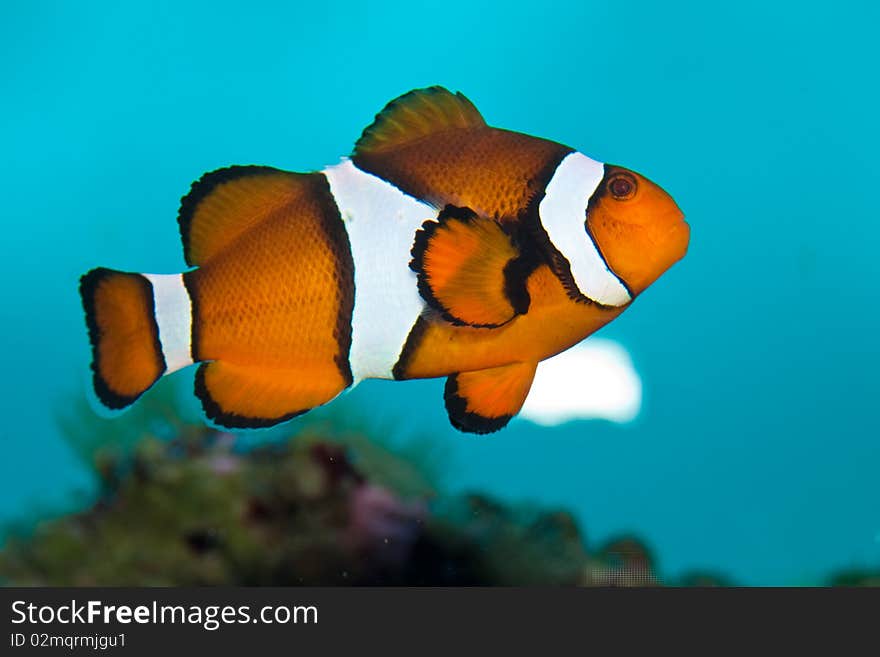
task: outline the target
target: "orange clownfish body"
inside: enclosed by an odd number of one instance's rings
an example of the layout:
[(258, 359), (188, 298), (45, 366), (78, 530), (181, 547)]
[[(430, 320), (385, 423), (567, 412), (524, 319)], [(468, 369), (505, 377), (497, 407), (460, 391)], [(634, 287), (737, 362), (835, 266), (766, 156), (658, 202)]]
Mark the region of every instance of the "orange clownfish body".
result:
[(503, 427), (523, 406), (539, 362), (571, 347), (619, 315), (638, 295), (686, 252), (690, 231), (674, 201), (654, 183), (627, 169), (603, 164), (557, 143), (488, 126), (466, 97), (436, 87), (410, 92), (390, 103), (364, 132), (350, 158), (319, 172), (301, 174), (254, 166), (236, 166), (206, 174), (182, 200), (179, 221), (188, 273), (168, 275), (126, 273), (100, 268), (84, 275), (80, 286), (92, 347), (95, 392), (110, 410), (128, 407), (163, 375), (197, 362), (196, 392), (209, 419), (223, 427), (240, 428), (271, 426), (325, 403), (362, 379), (447, 377), (445, 400), (452, 424), (461, 430), (485, 434)]

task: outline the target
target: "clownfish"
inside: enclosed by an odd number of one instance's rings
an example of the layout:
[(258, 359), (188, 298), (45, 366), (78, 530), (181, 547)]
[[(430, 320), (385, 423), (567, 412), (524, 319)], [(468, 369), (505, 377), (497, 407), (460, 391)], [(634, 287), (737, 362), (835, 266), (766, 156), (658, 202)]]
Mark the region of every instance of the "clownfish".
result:
[(232, 166), (205, 174), (181, 200), (178, 219), (188, 271), (181, 274), (138, 274), (97, 267), (80, 278), (80, 289), (91, 346), (94, 391), (101, 404), (114, 411), (130, 406), (162, 376), (196, 363), (195, 391), (210, 422), (230, 429), (273, 426), (328, 402), (363, 379), (406, 379), (446, 377), (445, 403), (451, 423), (463, 432), (486, 433), (503, 428), (524, 404), (539, 363), (575, 345), (622, 313), (641, 292), (687, 252), (690, 229), (674, 200), (654, 182), (624, 167), (600, 163), (569, 147), (551, 141), (489, 126), (466, 96), (437, 87), (411, 91), (389, 103), (362, 134), (349, 158), (318, 172), (295, 173), (264, 166)]

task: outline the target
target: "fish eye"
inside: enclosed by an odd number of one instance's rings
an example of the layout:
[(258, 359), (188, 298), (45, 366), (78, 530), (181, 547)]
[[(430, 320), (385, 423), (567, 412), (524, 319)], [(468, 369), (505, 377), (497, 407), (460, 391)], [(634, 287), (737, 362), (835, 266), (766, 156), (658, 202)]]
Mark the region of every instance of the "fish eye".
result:
[(607, 187), (613, 197), (617, 200), (626, 200), (632, 197), (635, 193), (637, 185), (634, 178), (626, 174), (617, 174), (609, 180)]

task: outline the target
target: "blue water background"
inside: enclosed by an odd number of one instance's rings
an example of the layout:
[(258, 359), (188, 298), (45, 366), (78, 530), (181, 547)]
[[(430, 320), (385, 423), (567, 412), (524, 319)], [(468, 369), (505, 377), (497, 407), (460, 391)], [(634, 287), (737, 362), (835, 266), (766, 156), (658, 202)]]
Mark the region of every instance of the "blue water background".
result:
[(83, 384), (88, 352), (76, 286), (79, 275), (96, 264), (135, 271), (172, 272), (184, 269), (175, 218), (179, 197), (202, 172), (236, 162), (309, 170), (338, 161), (385, 102), (414, 87), (440, 83), (468, 95), (492, 124), (562, 141), (600, 160), (631, 166), (658, 181), (675, 196), (692, 225), (691, 253), (602, 334), (628, 346), (645, 384), (645, 403), (639, 421), (627, 427), (588, 421), (545, 430), (521, 421), (493, 437), (464, 436), (447, 426), (440, 382), (366, 383), (353, 397), (406, 424), (419, 424), (454, 451), (447, 485), (575, 509), (592, 543), (622, 531), (634, 531), (653, 547), (663, 573), (673, 576), (693, 567), (711, 568), (747, 584), (809, 583), (842, 566), (880, 565), (880, 432), (877, 422), (880, 246), (877, 5), (869, 2), (467, 2), (442, 3), (62, 2), (4, 3), (0, 13), (0, 185), (3, 371), (0, 476), (0, 520), (27, 519), (76, 503), (91, 482), (59, 435), (54, 416)]

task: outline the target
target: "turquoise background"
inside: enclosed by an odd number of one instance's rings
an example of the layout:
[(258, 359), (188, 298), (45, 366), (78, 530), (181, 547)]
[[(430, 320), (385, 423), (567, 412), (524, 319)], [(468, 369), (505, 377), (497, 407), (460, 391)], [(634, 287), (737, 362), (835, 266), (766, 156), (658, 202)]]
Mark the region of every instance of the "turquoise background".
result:
[(673, 576), (693, 567), (713, 568), (747, 584), (810, 583), (839, 567), (880, 565), (880, 436), (876, 411), (878, 395), (878, 178), (877, 4), (865, 2), (625, 2), (263, 3), (243, 3), (4, 2), (0, 14), (0, 179), (3, 377), (0, 476), (0, 520), (30, 519), (81, 503), (91, 483), (57, 432), (54, 416), (85, 381), (87, 346), (76, 286), (79, 275), (96, 264), (135, 271), (172, 272), (184, 269), (175, 219), (179, 198), (202, 172), (233, 163), (260, 163), (299, 171), (319, 168), (347, 154), (362, 129), (388, 100), (414, 87), (441, 84), (466, 93), (492, 124), (565, 142), (597, 159), (627, 165), (655, 179), (674, 195), (692, 225), (691, 253), (601, 334), (619, 340), (630, 350), (645, 385), (644, 412), (631, 426), (586, 421), (544, 430), (520, 420), (499, 435), (479, 438), (456, 433), (446, 423), (441, 382), (367, 383), (352, 395), (406, 426), (420, 424), (453, 451), (448, 486), (486, 489), (506, 497), (575, 508), (591, 542), (621, 531), (635, 531), (655, 549), (662, 572)]

